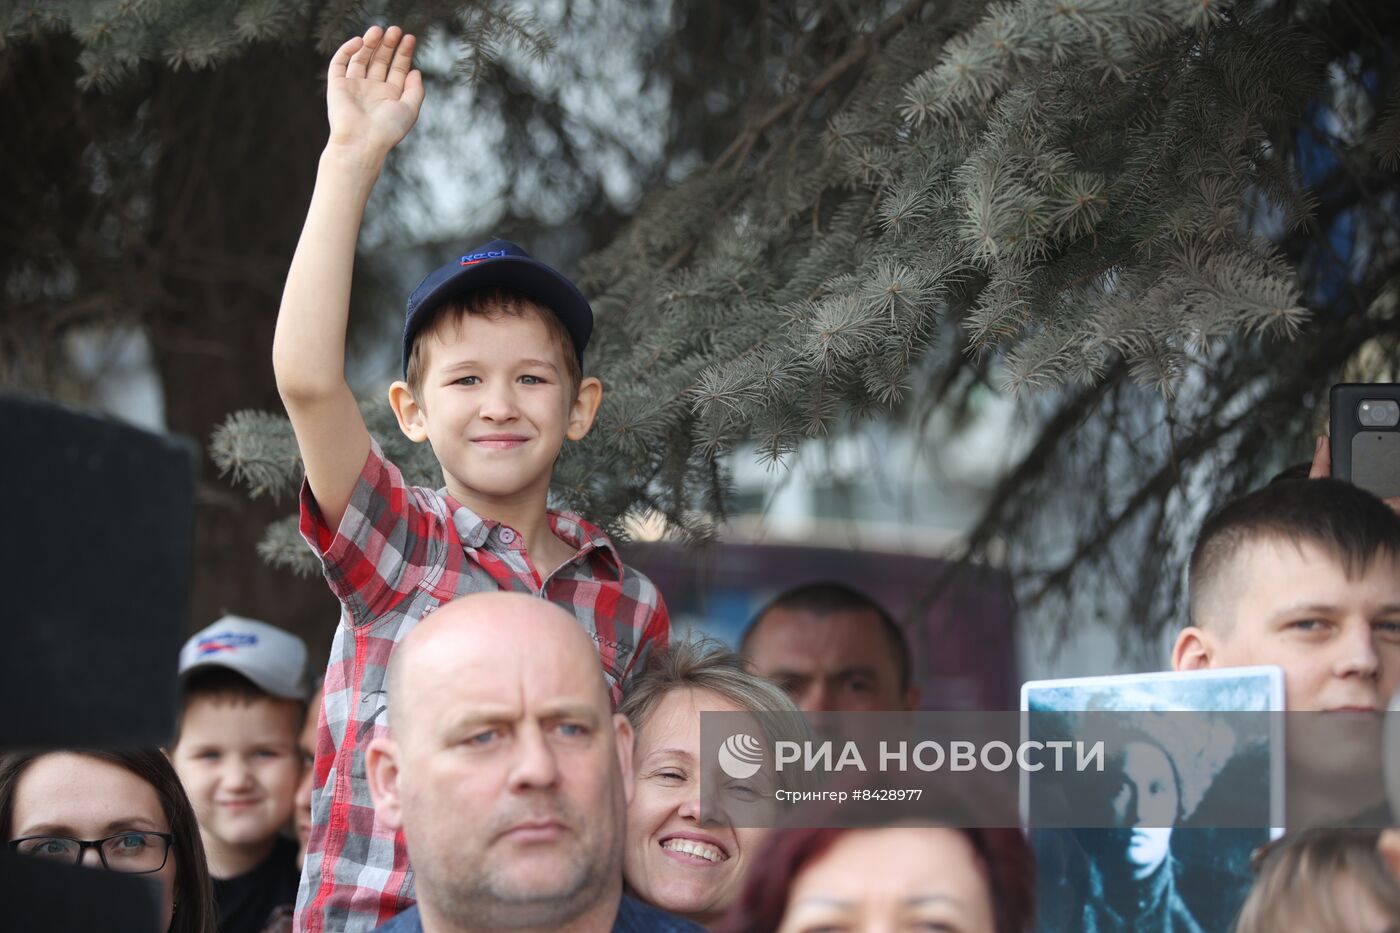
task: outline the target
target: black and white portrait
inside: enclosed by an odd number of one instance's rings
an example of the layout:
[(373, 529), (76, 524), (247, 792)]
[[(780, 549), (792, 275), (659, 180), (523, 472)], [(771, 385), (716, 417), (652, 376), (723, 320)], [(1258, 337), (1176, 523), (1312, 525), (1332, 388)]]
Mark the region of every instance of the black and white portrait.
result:
[(1029, 777), (1022, 797), (1038, 862), (1038, 930), (1044, 933), (1201, 933), (1229, 929), (1250, 885), (1249, 857), (1282, 821), (1281, 746), (1270, 738), (1268, 712), (1282, 707), (1282, 679), (1276, 667), (1227, 671), (1153, 674), (1026, 683), (1021, 697), (1031, 739), (1105, 741), (1102, 769), (1064, 775)]

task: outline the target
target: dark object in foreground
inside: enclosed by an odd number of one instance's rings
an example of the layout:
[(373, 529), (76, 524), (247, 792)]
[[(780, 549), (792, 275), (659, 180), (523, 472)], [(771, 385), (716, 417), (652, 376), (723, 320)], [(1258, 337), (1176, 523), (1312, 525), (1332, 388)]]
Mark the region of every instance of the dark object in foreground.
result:
[(187, 609), (195, 472), (192, 444), (30, 398), (0, 395), (0, 428), (9, 455), (0, 459), (0, 486), (8, 494), (3, 534), (0, 538), (0, 565), (5, 572), (4, 651), (0, 653), (0, 748), (162, 745), (170, 740), (174, 714), (176, 660)]
[(8, 933), (51, 933), (56, 930), (100, 930), (106, 933), (149, 933), (158, 929), (158, 885), (142, 877), (51, 863), (16, 855), (6, 847), (0, 847), (0, 903), (6, 904), (4, 928)]

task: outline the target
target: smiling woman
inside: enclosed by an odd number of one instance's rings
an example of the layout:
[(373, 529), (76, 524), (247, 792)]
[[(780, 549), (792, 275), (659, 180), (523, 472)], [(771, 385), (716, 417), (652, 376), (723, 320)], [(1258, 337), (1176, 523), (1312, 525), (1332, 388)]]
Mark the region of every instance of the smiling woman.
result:
[(734, 901), (768, 829), (734, 827), (725, 804), (747, 805), (765, 790), (721, 775), (717, 759), (701, 767), (701, 712), (752, 713), (759, 719), (757, 731), (765, 731), (761, 722), (801, 716), (795, 705), (778, 686), (746, 671), (742, 660), (718, 643), (681, 643), (653, 658), (624, 701), (621, 709), (637, 732), (634, 753), (636, 791), (628, 809), (624, 880), (635, 897), (707, 927), (717, 921)]

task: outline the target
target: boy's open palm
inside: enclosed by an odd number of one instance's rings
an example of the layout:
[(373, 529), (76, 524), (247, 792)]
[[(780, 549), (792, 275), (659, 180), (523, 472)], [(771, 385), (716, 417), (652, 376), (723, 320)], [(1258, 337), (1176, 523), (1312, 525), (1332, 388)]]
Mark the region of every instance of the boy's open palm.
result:
[(417, 119), (424, 97), (422, 73), (411, 67), (416, 40), (395, 25), (386, 30), (374, 25), (361, 37), (355, 37), (342, 44), (329, 65), (327, 97), (331, 144), (347, 146), (375, 153), (386, 153), (406, 135)]

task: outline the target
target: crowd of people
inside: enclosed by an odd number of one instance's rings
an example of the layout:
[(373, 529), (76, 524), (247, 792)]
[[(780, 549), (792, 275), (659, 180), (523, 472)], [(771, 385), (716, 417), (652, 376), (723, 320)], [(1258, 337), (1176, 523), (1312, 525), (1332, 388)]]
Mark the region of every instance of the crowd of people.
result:
[[(331, 132), (301, 240), (290, 266), (272, 356), (305, 467), (300, 526), (342, 608), (328, 666), (313, 685), (302, 641), (261, 621), (226, 616), (190, 638), (179, 660), (180, 720), (166, 750), (71, 750), (7, 754), (0, 761), (0, 828), (20, 855), (153, 877), (162, 886), (163, 930), (197, 933), (531, 930), (602, 931), (946, 930), (967, 933), (1025, 933), (1036, 926), (1034, 857), (1022, 829), (903, 824), (854, 828), (755, 828), (730, 821), (714, 762), (701, 756), (702, 713), (742, 714), (771, 735), (770, 719), (806, 713), (917, 710), (920, 697), (903, 628), (883, 607), (848, 585), (821, 580), (781, 594), (753, 618), (736, 653), (714, 643), (673, 642), (663, 596), (586, 517), (548, 508), (553, 467), (563, 443), (586, 436), (602, 401), (603, 384), (582, 372), (594, 320), (588, 303), (568, 279), (505, 240), (491, 241), (432, 272), (408, 298), (401, 373), (388, 398), (405, 436), (431, 445), (444, 474), (441, 490), (409, 486), (367, 431), (343, 372), (351, 270), (360, 223), (383, 160), (412, 127), (424, 96), (412, 36), (376, 27), (342, 45), (330, 63), (327, 90)], [(1271, 664), (1283, 669), (1287, 710), (1329, 713), (1340, 726), (1377, 723), (1400, 685), (1400, 516), (1365, 491), (1326, 476), (1278, 481), (1224, 505), (1203, 526), (1189, 566), (1189, 621), (1176, 640), (1170, 665), (1182, 671)], [(1388, 814), (1387, 800), (1348, 784), (1354, 763), (1325, 756), (1299, 772), (1334, 805), (1288, 814), (1300, 826), (1260, 854), (1257, 881), (1238, 919), (1239, 931), (1393, 931), (1400, 922), (1400, 833), (1325, 827), (1358, 815)], [(1082, 929), (1190, 931), (1202, 928), (1170, 892), (1171, 832), (1141, 835), (1140, 910), (1129, 917), (1087, 904)], [(1152, 822), (1146, 787), (1173, 819), (1183, 806), (1169, 758), (1146, 739), (1126, 752), (1122, 825)]]

